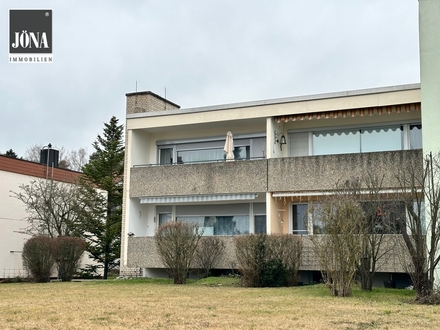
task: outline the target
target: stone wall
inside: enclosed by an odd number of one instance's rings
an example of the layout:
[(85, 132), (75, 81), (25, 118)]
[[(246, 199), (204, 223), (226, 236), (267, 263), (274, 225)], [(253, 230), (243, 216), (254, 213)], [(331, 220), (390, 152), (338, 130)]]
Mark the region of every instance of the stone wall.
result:
[[(144, 268), (164, 268), (156, 248), (154, 237), (128, 237), (128, 262), (127, 266), (135, 269)], [(385, 256), (379, 260), (377, 267), (377, 272), (404, 272), (401, 263), (401, 258), (407, 255), (403, 246), (403, 240), (401, 235), (384, 235), (384, 242), (382, 246), (382, 250), (387, 252)], [(303, 244), (303, 249), (301, 259), (301, 265), (300, 270), (320, 270), (318, 262), (314, 252), (313, 243), (310, 236), (302, 236)], [(226, 248), (222, 257), (216, 269), (235, 269), (239, 268), (235, 255), (235, 248), (234, 237), (228, 236), (219, 236), (225, 243)]]
[(367, 175), (372, 175), (379, 179), (383, 179), (382, 187), (391, 188), (399, 187), (399, 183), (396, 178), (397, 171), (413, 166), (417, 166), (420, 171), (422, 168), (422, 150), (406, 150), (404, 151), (397, 151), (333, 155), (298, 157), (280, 158), (270, 159), (268, 166), (268, 191), (301, 191), (334, 190), (337, 182), (343, 183), (354, 178), (362, 178)]
[(382, 188), (395, 188), (400, 186), (396, 178), (397, 171), (416, 165), (421, 171), (422, 159), (422, 150), (416, 150), (398, 151), (355, 154), (277, 158), (257, 160), (194, 164), (187, 164), (135, 167), (131, 169), (130, 183), (131, 181), (130, 197), (200, 195), (260, 192), (291, 192), (330, 191), (335, 189), (335, 183), (362, 177), (370, 174), (382, 180)]
[(218, 194), (261, 192), (265, 192), (267, 188), (267, 165), (266, 160), (253, 160), (249, 161), (235, 161), (214, 163), (192, 164), (169, 165), (157, 166), (135, 167), (131, 169), (131, 181), (130, 197), (157, 196), (205, 195)]

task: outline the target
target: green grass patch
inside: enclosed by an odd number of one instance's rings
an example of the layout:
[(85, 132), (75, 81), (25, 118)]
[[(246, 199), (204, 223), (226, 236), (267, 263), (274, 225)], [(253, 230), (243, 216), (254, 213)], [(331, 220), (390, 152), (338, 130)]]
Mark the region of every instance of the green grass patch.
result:
[(187, 283), (194, 286), (201, 286), (218, 287), (222, 286), (229, 287), (234, 287), (239, 286), (239, 278), (237, 277), (219, 276), (221, 277), (210, 277), (197, 280), (191, 280)]

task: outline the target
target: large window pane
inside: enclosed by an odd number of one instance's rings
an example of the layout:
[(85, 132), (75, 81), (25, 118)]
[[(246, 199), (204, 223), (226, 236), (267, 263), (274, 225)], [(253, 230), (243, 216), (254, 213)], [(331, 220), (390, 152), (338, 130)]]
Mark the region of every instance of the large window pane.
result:
[(356, 130), (354, 131), (343, 131), (321, 132), (317, 132), (313, 134), (313, 154), (316, 155), (344, 154), (349, 153), (356, 153), (360, 152), (360, 132)]
[(235, 147), (234, 150), (234, 158), (237, 160), (246, 159), (250, 159), (250, 146), (245, 146), (241, 147)]
[(397, 126), (393, 127), (375, 128), (370, 129), (362, 130), (361, 139), (361, 152), (376, 152), (383, 151), (402, 150), (402, 126)]
[(205, 162), (224, 160), (224, 153), (223, 149), (201, 149), (197, 150), (179, 151), (177, 152), (178, 162), (179, 163)]
[(393, 201), (367, 201), (365, 202), (361, 202), (362, 210), (363, 208), (364, 219), (368, 224), (371, 232), (376, 233), (391, 234), (400, 233), (401, 229), (399, 225), (400, 219), (405, 224), (405, 205), (403, 202)]
[(199, 228), (203, 228), (204, 232), (204, 235), (209, 236), (215, 235), (224, 236), (231, 236), (247, 234), (249, 233), (249, 215), (242, 215), (238, 216), (178, 216), (176, 220), (187, 222), (199, 224)]
[(307, 204), (294, 204), (296, 205), (292, 205), (292, 230), (293, 234), (307, 234), (308, 214), (307, 210), (308, 206)]
[(174, 163), (173, 162), (173, 149), (171, 148), (162, 148), (164, 149), (160, 149), (160, 165), (165, 165)]
[(266, 232), (266, 215), (255, 215), (254, 218), (254, 230), (255, 234), (265, 234)]
[(421, 149), (422, 147), (422, 129), (421, 124), (417, 125), (410, 125), (410, 149)]
[(161, 225), (172, 221), (172, 214), (170, 213), (166, 213), (164, 214), (159, 214), (159, 226)]

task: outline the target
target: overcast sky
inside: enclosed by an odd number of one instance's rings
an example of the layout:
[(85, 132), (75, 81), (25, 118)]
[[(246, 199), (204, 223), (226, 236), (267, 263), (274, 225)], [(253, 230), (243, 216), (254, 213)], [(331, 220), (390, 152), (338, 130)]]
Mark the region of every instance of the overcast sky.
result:
[[(84, 1), (30, 1), (2, 0), (0, 4), (0, 88), (0, 154), (12, 148), (21, 157), (30, 145), (51, 143), (55, 146), (73, 150), (83, 147), (92, 152), (92, 143), (113, 115), (125, 124), (125, 93), (137, 91), (152, 91), (164, 97), (166, 87), (167, 98), (183, 108), (387, 86), (419, 82), (418, 27), (418, 0), (288, 0), (254, 1), (226, 0)], [(54, 64), (9, 64), (9, 9), (53, 9), (53, 48)]]

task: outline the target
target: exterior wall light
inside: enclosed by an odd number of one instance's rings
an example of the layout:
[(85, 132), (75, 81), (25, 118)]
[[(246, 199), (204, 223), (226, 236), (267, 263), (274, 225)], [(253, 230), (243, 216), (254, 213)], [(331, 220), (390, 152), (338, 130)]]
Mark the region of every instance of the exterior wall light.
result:
[(284, 135), (282, 135), (280, 139), (280, 150), (282, 150), (282, 146), (286, 144), (286, 139)]
[(284, 135), (281, 135), (279, 138), (279, 133), (276, 132), (278, 131), (274, 131), (274, 144), (275, 144), (279, 143), (280, 145), (280, 150), (282, 150), (282, 146), (287, 143), (286, 140), (286, 139)]

